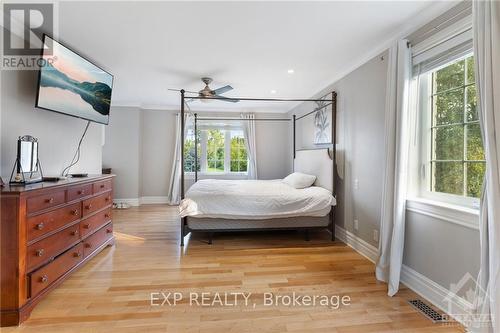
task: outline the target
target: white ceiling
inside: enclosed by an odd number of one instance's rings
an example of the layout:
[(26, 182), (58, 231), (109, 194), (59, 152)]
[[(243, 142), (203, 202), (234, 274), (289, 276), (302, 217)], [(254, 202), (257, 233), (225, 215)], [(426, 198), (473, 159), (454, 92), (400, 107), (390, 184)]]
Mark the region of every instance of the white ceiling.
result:
[[(148, 108), (179, 109), (179, 94), (166, 89), (179, 88), (197, 91), (203, 87), (200, 76), (214, 77), (213, 89), (226, 84), (232, 85), (235, 89), (224, 96), (308, 98), (371, 56), (375, 56), (392, 39), (398, 35), (451, 7), (452, 3), (418, 1), (318, 2), (139, 2), (63, 2), (59, 4), (59, 36), (61, 40), (82, 54), (87, 56), (115, 75), (112, 104)], [(253, 102), (227, 103), (219, 102), (191, 103), (192, 110), (221, 110), (230, 109), (261, 111), (287, 111), (293, 106), (289, 103), (259, 104)], [(288, 75), (287, 70), (292, 68), (296, 73)]]

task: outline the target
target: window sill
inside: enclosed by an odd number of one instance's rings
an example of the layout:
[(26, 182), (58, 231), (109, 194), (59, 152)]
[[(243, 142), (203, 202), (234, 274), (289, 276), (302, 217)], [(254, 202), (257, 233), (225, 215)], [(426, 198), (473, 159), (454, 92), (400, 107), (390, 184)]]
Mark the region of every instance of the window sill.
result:
[(432, 217), (445, 221), (453, 223), (476, 230), (479, 230), (479, 210), (471, 208), (441, 202), (422, 198), (412, 198), (406, 200), (406, 210), (416, 213)]

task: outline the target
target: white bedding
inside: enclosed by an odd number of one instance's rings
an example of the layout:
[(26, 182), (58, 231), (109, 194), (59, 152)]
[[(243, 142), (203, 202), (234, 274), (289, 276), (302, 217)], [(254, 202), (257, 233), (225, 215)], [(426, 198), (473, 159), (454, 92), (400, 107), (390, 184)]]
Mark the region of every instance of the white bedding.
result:
[(189, 216), (211, 218), (242, 219), (258, 219), (281, 218), (296, 216), (325, 216), (336, 203), (335, 199), (329, 191), (321, 187), (314, 186), (302, 189), (296, 189), (284, 183), (280, 180), (220, 180), (206, 179), (196, 182), (187, 192), (185, 198), (180, 205), (180, 213), (181, 217)]

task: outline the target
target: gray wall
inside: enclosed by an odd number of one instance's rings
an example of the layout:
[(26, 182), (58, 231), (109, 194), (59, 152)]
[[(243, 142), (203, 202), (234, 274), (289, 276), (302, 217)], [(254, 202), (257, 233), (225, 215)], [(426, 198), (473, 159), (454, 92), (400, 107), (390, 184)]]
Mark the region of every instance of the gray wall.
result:
[[(383, 172), (384, 168), (384, 118), (387, 69), (387, 61), (378, 56), (357, 69), (315, 96), (319, 97), (333, 90), (338, 92), (338, 128), (339, 154), (344, 161), (344, 180), (340, 179), (338, 185), (338, 196), (337, 224), (356, 235), (363, 240), (377, 247), (379, 243), (374, 240), (373, 230), (379, 230)], [(449, 288), (451, 283), (457, 283), (467, 271), (473, 276), (477, 275), (479, 268), (479, 231), (420, 213), (407, 211), (405, 244), (403, 264), (434, 281), (444, 287)], [(297, 147), (313, 148), (313, 126), (312, 119), (298, 122), (297, 135)], [(289, 115), (295, 114), (299, 115), (311, 110), (311, 106), (304, 103), (290, 111)], [(359, 227), (357, 231), (353, 228), (353, 219), (358, 219)], [(358, 189), (354, 189), (354, 181), (358, 179)], [(383, 53), (384, 59), (387, 59), (387, 53)]]
[(451, 284), (456, 284), (468, 272), (475, 278), (479, 272), (480, 258), (480, 246), (479, 231), (443, 220), (418, 213), (407, 211), (406, 220), (405, 246), (403, 264), (422, 274), (445, 288), (449, 289)]
[[(31, 135), (39, 139), (39, 158), (41, 162), (44, 175), (49, 176), (58, 176), (70, 162), (75, 152), (77, 145), (86, 125), (86, 121), (79, 119), (35, 108), (35, 104), (37, 80), (37, 72), (25, 70), (4, 70), (1, 76), (1, 107), (0, 111), (1, 123), (1, 156), (0, 173), (4, 181), (8, 181), (16, 156), (17, 146), (17, 137), (24, 135)], [(70, 172), (84, 172), (94, 174), (101, 174), (102, 140), (102, 125), (92, 123), (81, 146), (81, 157), (79, 163), (72, 168)]]
[[(116, 175), (116, 181), (115, 198), (120, 199), (135, 199), (143, 197), (166, 197), (168, 192), (174, 151), (176, 112), (164, 110), (150, 110), (135, 108), (116, 107), (111, 109), (113, 121), (106, 130), (105, 144), (103, 151), (103, 166), (111, 167)], [(257, 167), (260, 179), (270, 179), (283, 178), (291, 172), (291, 124), (287, 122), (256, 122)], [(237, 117), (239, 113), (212, 113), (203, 113), (203, 115)], [(255, 117), (282, 117), (282, 114), (259, 113)], [(194, 182), (187, 178), (186, 183), (188, 187)]]
[[(337, 109), (338, 113), (338, 145), (340, 161), (344, 160), (344, 178), (339, 180), (337, 185), (338, 193), (337, 224), (371, 244), (377, 247), (378, 241), (374, 240), (373, 231), (379, 230), (380, 208), (380, 198), (384, 160), (383, 150), (384, 134), (385, 90), (387, 67), (387, 61), (380, 59), (382, 55), (371, 60), (351, 73), (322, 91), (315, 97), (320, 97), (335, 90), (338, 95)], [(314, 147), (313, 140), (314, 129), (313, 124), (313, 115), (301, 120), (297, 123), (297, 149)], [(290, 115), (295, 114), (299, 116), (311, 110), (313, 106), (309, 103), (304, 103), (290, 111)], [(354, 219), (358, 219), (359, 229), (354, 230)], [(358, 184), (358, 189), (353, 188), (356, 179)]]
[(168, 192), (174, 152), (175, 138), (175, 129), (176, 119), (175, 112), (169, 111), (143, 110), (142, 113), (142, 164), (142, 181), (141, 196), (166, 196)]
[[(132, 107), (111, 107), (111, 120), (105, 131), (105, 142), (102, 153), (103, 167), (112, 168), (112, 172), (116, 174), (114, 196), (118, 198), (138, 198), (140, 193), (141, 175), (140, 163), (141, 139), (141, 113), (140, 109)], [(124, 193), (129, 196), (123, 197)]]

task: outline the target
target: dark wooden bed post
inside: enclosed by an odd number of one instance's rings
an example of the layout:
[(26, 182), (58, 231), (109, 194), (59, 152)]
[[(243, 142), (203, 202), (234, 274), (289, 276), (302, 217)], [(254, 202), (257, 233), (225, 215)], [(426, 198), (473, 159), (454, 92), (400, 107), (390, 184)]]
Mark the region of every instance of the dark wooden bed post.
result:
[[(333, 171), (333, 180), (332, 193), (337, 201), (336, 190), (337, 171), (336, 160), (336, 136), (337, 118), (336, 120), (337, 114), (337, 94), (334, 90), (332, 93), (332, 134), (331, 132), (332, 138), (332, 145), (333, 145), (332, 149)], [(335, 239), (335, 209), (337, 205), (335, 205), (330, 213), (331, 229), (331, 233), (332, 241), (336, 240)]]
[[(185, 98), (184, 93), (185, 95), (185, 90), (181, 88), (180, 94), (181, 92), (181, 108), (180, 112), (181, 122), (180, 120), (181, 126), (180, 134), (181, 138), (181, 155), (180, 159), (181, 177), (181, 200), (184, 199), (185, 191), (185, 187), (184, 183), (185, 179), (184, 164), (184, 133), (185, 121), (184, 117), (185, 113)], [(181, 219), (181, 240), (180, 247), (184, 246), (184, 235), (186, 220), (186, 216)]]
[(198, 172), (197, 170), (198, 164), (197, 160), (198, 156), (197, 147), (198, 149), (198, 145), (197, 126), (197, 113), (195, 113), (194, 116), (194, 128), (195, 146), (194, 156), (195, 162), (195, 182), (199, 181), (198, 180)]
[(294, 113), (293, 118), (293, 159), (295, 159), (296, 155), (296, 116)]

